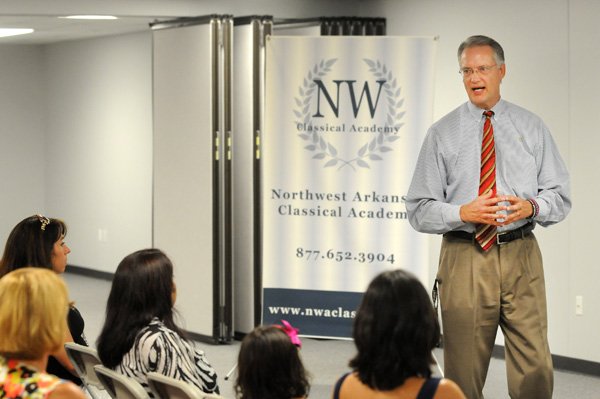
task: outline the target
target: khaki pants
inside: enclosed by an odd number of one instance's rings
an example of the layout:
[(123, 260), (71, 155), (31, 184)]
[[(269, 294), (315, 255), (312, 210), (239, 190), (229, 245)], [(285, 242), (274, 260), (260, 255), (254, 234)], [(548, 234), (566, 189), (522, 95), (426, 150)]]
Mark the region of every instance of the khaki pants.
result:
[(534, 234), (503, 245), (495, 245), (485, 253), (473, 242), (450, 237), (443, 237), (438, 274), (444, 338), (444, 355), (445, 377), (455, 381), (469, 399), (484, 398), (482, 393), (498, 327), (499, 325), (504, 335), (509, 396), (514, 399), (548, 399), (552, 397), (553, 383), (553, 366), (547, 339), (547, 319), (545, 287), (541, 254)]

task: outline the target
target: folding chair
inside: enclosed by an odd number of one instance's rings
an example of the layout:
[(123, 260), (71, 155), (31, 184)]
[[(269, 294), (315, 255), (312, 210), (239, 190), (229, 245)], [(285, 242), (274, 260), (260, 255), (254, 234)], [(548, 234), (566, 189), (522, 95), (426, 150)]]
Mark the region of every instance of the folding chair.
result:
[(96, 374), (110, 395), (114, 399), (148, 399), (149, 395), (140, 383), (129, 377), (101, 365), (96, 365), (94, 368)]
[(223, 397), (218, 395), (203, 392), (195, 386), (184, 381), (165, 376), (155, 372), (147, 373), (148, 383), (150, 388), (157, 398), (166, 399), (223, 399)]
[(103, 385), (97, 376), (94, 370), (95, 365), (102, 364), (95, 349), (72, 342), (68, 342), (64, 345), (67, 354), (84, 385), (87, 391), (93, 399), (104, 399), (108, 397)]

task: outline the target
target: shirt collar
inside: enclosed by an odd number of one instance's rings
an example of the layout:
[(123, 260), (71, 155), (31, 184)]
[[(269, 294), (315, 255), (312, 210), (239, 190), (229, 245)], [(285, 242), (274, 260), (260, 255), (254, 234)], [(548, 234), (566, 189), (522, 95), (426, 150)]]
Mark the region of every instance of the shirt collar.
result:
[[(494, 114), (493, 118), (496, 119), (502, 118), (507, 106), (505, 101), (501, 98), (491, 110)], [(484, 110), (478, 107), (469, 101), (467, 105), (469, 112), (475, 120), (480, 121), (482, 117)]]

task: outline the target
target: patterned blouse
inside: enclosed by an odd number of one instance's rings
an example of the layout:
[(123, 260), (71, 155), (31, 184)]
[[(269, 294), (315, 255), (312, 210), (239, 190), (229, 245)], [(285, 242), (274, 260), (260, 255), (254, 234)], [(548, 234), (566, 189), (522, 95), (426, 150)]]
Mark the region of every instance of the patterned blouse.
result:
[(150, 372), (155, 372), (190, 383), (207, 393), (219, 393), (217, 382), (217, 374), (208, 362), (203, 352), (195, 348), (188, 342), (183, 339), (175, 332), (167, 328), (158, 318), (154, 318), (149, 324), (139, 332), (131, 349), (123, 358), (121, 362), (115, 369), (119, 372), (135, 379), (145, 388), (150, 397), (155, 397), (148, 386), (146, 374)]
[(0, 398), (5, 399), (45, 399), (60, 384), (64, 381), (55, 376), (38, 371), (31, 367), (12, 359), (6, 359), (0, 356)]

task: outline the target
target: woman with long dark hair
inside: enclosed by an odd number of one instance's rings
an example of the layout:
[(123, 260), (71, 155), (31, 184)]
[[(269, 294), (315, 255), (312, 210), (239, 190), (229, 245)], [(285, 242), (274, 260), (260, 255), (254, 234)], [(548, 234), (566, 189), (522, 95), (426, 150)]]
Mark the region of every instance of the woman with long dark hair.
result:
[(175, 324), (173, 307), (176, 299), (176, 291), (173, 275), (173, 265), (167, 256), (159, 249), (144, 249), (126, 256), (120, 263), (115, 273), (107, 303), (105, 322), (97, 342), (97, 348), (100, 359), (105, 366), (132, 377), (142, 384), (152, 398), (153, 395), (148, 385), (146, 375), (150, 372), (155, 372), (191, 383), (206, 393), (218, 392), (217, 375), (208, 362), (202, 351), (198, 350), (184, 337), (184, 332)]
[[(0, 278), (14, 270), (29, 267), (36, 267), (45, 268), (53, 271), (57, 274), (61, 274), (65, 271), (67, 264), (67, 256), (71, 251), (65, 242), (65, 237), (67, 233), (67, 226), (62, 220), (47, 217), (40, 215), (34, 215), (24, 219), (15, 226), (8, 237), (0, 264)], [(48, 358), (47, 372), (80, 385), (82, 383), (67, 355), (63, 344)], [(67, 317), (69, 330), (65, 333), (64, 342), (75, 342), (82, 345), (87, 345), (84, 333), (84, 321), (79, 311), (71, 301)]]
[(427, 399), (465, 399), (464, 395), (455, 383), (446, 379), (432, 378), (431, 367), (434, 363), (432, 352), (440, 337), (440, 329), (435, 312), (425, 289), (415, 276), (405, 270), (394, 270), (381, 273), (373, 279), (364, 295), (354, 321), (353, 336), (358, 352), (350, 362), (353, 372), (342, 376), (336, 384), (333, 395), (334, 399), (408, 398)]

